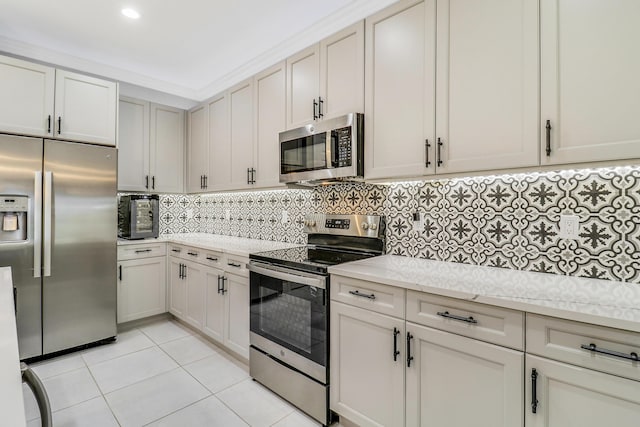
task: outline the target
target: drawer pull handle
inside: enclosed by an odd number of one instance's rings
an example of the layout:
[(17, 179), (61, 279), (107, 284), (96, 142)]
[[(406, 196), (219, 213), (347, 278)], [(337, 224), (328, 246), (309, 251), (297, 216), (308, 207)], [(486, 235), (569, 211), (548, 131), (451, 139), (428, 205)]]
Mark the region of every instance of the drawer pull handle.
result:
[(215, 258), (207, 256), (206, 259), (210, 261), (218, 261), (218, 258)]
[(228, 262), (228, 265), (234, 267), (240, 268), (241, 266), (241, 264), (239, 263)]
[(593, 342), (588, 345), (581, 345), (581, 348), (595, 353), (598, 353), (620, 358), (628, 360), (636, 361), (640, 361), (639, 355), (635, 352), (631, 352), (630, 354), (626, 354), (621, 352), (599, 348)]
[(396, 328), (394, 326), (393, 335), (393, 339), (394, 341), (393, 346), (394, 344), (393, 359), (395, 361), (397, 361), (397, 357), (400, 353), (400, 352), (397, 348), (397, 337), (400, 333), (400, 331)]
[(172, 252), (176, 253), (180, 253), (182, 251), (179, 249), (172, 249)]
[(150, 249), (145, 249), (143, 250), (136, 250), (135, 253), (145, 253), (153, 251)]
[(471, 316), (467, 317), (460, 316), (451, 314), (447, 311), (443, 312), (437, 312), (437, 315), (455, 320), (461, 321), (472, 324), (476, 324), (479, 322)]
[(190, 252), (188, 252), (188, 255), (193, 256), (198, 256), (198, 253)]
[(534, 367), (532, 370), (531, 377), (532, 390), (531, 405), (532, 413), (537, 413), (538, 400), (537, 397), (537, 379), (538, 375), (537, 371)]
[(355, 291), (349, 291), (349, 294), (351, 294), (358, 297), (369, 298), (367, 299), (375, 300), (376, 298), (375, 294), (363, 294), (357, 290)]

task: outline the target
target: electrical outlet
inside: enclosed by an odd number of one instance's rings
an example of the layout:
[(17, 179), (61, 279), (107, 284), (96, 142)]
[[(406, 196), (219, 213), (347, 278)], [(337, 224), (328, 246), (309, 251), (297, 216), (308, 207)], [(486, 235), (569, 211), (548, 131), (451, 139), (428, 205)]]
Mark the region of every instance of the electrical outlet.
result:
[(194, 216), (194, 212), (192, 208), (186, 210), (186, 215), (187, 219), (192, 219)]
[(412, 228), (414, 232), (420, 232), (423, 230), (424, 226), (424, 221), (423, 214), (419, 212), (415, 212), (413, 215), (413, 223), (412, 221), (413, 228)]
[(576, 215), (560, 215), (560, 221), (559, 225), (560, 231), (559, 236), (560, 238), (577, 240), (579, 237), (579, 217)]
[(230, 211), (231, 210), (227, 209), (225, 211), (225, 218), (228, 222), (230, 219)]
[(282, 216), (281, 220), (282, 224), (290, 223), (289, 222), (289, 220), (288, 211), (284, 210), (282, 212)]

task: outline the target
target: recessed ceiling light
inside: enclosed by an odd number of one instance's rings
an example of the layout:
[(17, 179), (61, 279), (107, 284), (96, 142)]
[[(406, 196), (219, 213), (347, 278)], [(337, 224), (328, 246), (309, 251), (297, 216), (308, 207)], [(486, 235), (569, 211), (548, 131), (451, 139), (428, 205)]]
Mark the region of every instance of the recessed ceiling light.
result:
[(140, 13), (133, 9), (129, 8), (125, 8), (121, 10), (121, 13), (125, 16), (132, 19), (137, 19), (140, 17)]

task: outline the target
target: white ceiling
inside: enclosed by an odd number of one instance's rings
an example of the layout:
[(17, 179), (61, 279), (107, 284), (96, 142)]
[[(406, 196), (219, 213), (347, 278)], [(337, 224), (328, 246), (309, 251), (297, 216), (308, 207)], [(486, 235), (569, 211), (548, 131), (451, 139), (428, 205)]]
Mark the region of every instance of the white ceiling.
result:
[[(205, 99), (243, 79), (397, 0), (82, 0), (0, 0), (0, 51), (106, 77), (197, 101)], [(141, 18), (134, 21), (121, 15), (120, 9), (131, 6), (140, 12)]]

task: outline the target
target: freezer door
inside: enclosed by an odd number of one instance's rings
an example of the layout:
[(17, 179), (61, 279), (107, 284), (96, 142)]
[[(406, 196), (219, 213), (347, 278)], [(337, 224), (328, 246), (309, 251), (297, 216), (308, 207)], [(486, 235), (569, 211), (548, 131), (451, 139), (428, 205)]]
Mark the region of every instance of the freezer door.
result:
[[(17, 326), (20, 359), (42, 355), (41, 314), (40, 243), (40, 216), (42, 208), (39, 196), (41, 192), (41, 177), (43, 142), (42, 138), (32, 138), (4, 135), (0, 135), (0, 197), (11, 196), (28, 196), (28, 208), (26, 224), (27, 230), (27, 241), (3, 241), (2, 234), (8, 237), (8, 233), (0, 232), (0, 266), (11, 266), (16, 294)], [(0, 229), (4, 226), (0, 220)]]
[(117, 151), (113, 148), (58, 141), (45, 140), (44, 148), (43, 281), (43, 349), (46, 354), (116, 336), (116, 266), (117, 206), (116, 201)]

